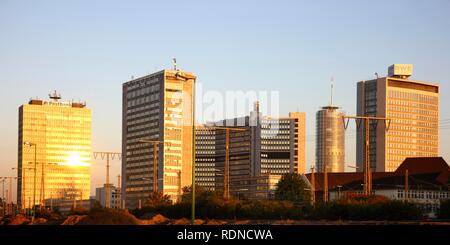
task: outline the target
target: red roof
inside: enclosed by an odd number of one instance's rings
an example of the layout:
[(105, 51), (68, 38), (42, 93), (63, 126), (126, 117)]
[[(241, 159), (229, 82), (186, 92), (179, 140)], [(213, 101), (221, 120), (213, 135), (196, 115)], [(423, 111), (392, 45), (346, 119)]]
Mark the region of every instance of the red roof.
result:
[[(408, 170), (408, 174), (411, 175), (437, 173), (436, 181), (444, 185), (448, 184), (450, 173), (450, 167), (442, 157), (421, 157), (419, 158), (408, 158), (399, 166), (395, 172), (374, 172), (373, 175), (372, 180), (388, 177), (399, 176), (404, 176), (407, 168)], [(345, 185), (358, 180), (363, 181), (364, 177), (362, 172), (340, 172), (338, 173), (328, 173), (328, 185), (329, 189)], [(319, 192), (324, 190), (323, 189), (324, 178), (323, 173), (314, 173), (315, 183), (315, 190)], [(305, 176), (311, 181), (311, 172)]]

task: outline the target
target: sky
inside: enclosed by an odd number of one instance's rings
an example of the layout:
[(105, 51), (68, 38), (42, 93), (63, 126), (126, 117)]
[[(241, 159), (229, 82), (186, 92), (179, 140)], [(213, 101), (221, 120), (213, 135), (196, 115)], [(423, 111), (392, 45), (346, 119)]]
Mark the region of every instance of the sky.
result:
[[(450, 0), (413, 1), (362, 1), (358, 0), (274, 1), (231, 0), (223, 1), (45, 1), (0, 0), (0, 143), (0, 176), (16, 175), (10, 168), (17, 166), (18, 107), (33, 97), (46, 99), (49, 92), (57, 90), (65, 100), (84, 100), (93, 113), (93, 151), (121, 151), (121, 85), (132, 78), (146, 75), (172, 66), (172, 58), (176, 57), (179, 68), (195, 73), (203, 92), (214, 91), (224, 95), (227, 91), (266, 91), (279, 93), (279, 114), (284, 115), (297, 110), (306, 112), (306, 144), (307, 165), (314, 163), (315, 113), (320, 107), (329, 104), (330, 78), (334, 78), (334, 103), (349, 115), (356, 114), (356, 82), (375, 78), (375, 73), (386, 76), (388, 66), (395, 63), (410, 63), (414, 65), (413, 79), (440, 83), (440, 119), (442, 123), (440, 134), (440, 155), (450, 161), (450, 83)], [(92, 180), (91, 195), (105, 180), (105, 162), (94, 161), (92, 167)], [(355, 145), (354, 126), (348, 129), (346, 141), (346, 163), (355, 165)], [(113, 161), (111, 171), (114, 185), (120, 170), (120, 161)]]

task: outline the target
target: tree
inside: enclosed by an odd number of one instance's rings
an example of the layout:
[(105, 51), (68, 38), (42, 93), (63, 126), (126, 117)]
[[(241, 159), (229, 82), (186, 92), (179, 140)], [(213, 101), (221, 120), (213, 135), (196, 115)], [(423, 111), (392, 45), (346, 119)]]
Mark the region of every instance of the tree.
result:
[(275, 198), (278, 200), (286, 200), (296, 202), (310, 202), (310, 192), (308, 189), (309, 187), (300, 174), (296, 173), (290, 173), (283, 175), (277, 184), (277, 188), (275, 192)]
[(144, 206), (151, 207), (163, 206), (172, 204), (172, 199), (171, 201), (170, 196), (161, 192), (152, 192), (146, 200), (145, 199)]

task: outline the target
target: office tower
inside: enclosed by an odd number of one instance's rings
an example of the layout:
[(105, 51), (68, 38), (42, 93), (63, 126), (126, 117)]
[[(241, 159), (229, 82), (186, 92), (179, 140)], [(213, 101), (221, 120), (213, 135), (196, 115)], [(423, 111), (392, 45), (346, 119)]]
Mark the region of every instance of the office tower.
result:
[(196, 137), (196, 164), (195, 169), (196, 181), (197, 185), (206, 190), (212, 191), (215, 190), (216, 180), (216, 175), (219, 170), (216, 164), (216, 131), (214, 128), (210, 128), (204, 125), (197, 125), (195, 137)]
[[(165, 70), (129, 81), (123, 84), (122, 137), (122, 152), (124, 156), (122, 160), (122, 192), (128, 208), (138, 207), (139, 199), (143, 203), (150, 193), (157, 191), (169, 195), (174, 202), (181, 196), (182, 187), (190, 186), (192, 181), (192, 139), (193, 135), (192, 126), (193, 85), (196, 77), (191, 73), (174, 69), (175, 70)], [(142, 141), (157, 141), (156, 152), (154, 152), (154, 144)], [(153, 163), (156, 157), (156, 164)]]
[[(439, 144), (439, 84), (413, 80), (409, 78), (412, 74), (413, 65), (403, 64), (395, 64), (389, 67), (388, 76), (366, 81), (357, 82), (357, 115), (362, 116), (370, 116), (385, 117), (392, 120), (385, 122), (370, 121), (369, 128), (369, 157), (371, 168), (377, 171), (393, 171), (408, 157), (433, 157), (438, 156)], [(357, 132), (357, 159), (358, 169), (362, 172), (364, 159), (364, 128), (362, 125)]]
[(323, 107), (316, 114), (316, 157), (315, 172), (324, 172), (324, 167), (327, 166), (327, 172), (344, 172), (345, 168), (345, 131), (343, 121), (344, 113), (340, 112), (339, 107), (331, 105)]
[[(279, 178), (272, 177), (294, 172), (305, 173), (305, 114), (301, 112), (291, 112), (288, 117), (275, 117), (263, 116), (257, 104), (249, 116), (224, 120), (202, 126), (196, 129), (196, 153), (196, 178), (199, 186), (213, 186), (217, 190), (224, 190), (224, 177), (226, 146), (226, 128), (230, 128), (229, 133), (229, 176), (230, 194), (235, 196), (241, 194), (255, 196), (257, 185), (266, 185)], [(232, 130), (233, 128), (241, 130), (238, 131)]]
[(50, 100), (31, 99), (28, 104), (20, 105), (19, 112), (18, 162), (18, 186), (17, 199), (22, 208), (32, 208), (34, 203), (38, 205), (45, 205), (46, 200), (84, 200), (89, 199), (90, 191), (91, 138), (91, 110), (86, 107), (85, 103), (66, 102), (62, 101), (60, 96), (56, 92), (50, 95)]

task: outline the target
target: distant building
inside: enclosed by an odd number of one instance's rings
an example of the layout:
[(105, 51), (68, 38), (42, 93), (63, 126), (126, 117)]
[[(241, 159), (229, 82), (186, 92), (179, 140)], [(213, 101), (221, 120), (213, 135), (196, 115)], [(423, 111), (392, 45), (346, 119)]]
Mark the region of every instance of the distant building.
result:
[[(230, 127), (229, 134), (229, 177), (230, 194), (244, 196), (251, 198), (256, 197), (270, 197), (269, 193), (261, 194), (254, 190), (255, 184), (266, 185), (270, 183), (272, 187), (264, 187), (266, 192), (273, 189), (273, 179), (279, 179), (283, 174), (295, 172), (305, 173), (305, 114), (300, 112), (290, 113), (288, 117), (275, 118), (261, 115), (258, 106), (255, 106), (255, 111), (251, 112), (250, 116), (225, 120), (196, 127), (196, 180), (197, 184), (210, 190), (218, 190), (223, 191), (225, 182), (224, 177), (226, 146), (226, 127)], [(232, 128), (240, 129), (239, 131), (232, 130)]]
[[(110, 199), (110, 203), (109, 207), (114, 208), (121, 208), (121, 206), (120, 189), (112, 184), (109, 184), (109, 190), (110, 196), (109, 201)], [(101, 206), (106, 207), (106, 184), (105, 183), (103, 187), (96, 188), (96, 191), (95, 200), (99, 202)]]
[(89, 199), (74, 199), (72, 200), (64, 198), (46, 199), (45, 201), (45, 205), (47, 209), (52, 210), (57, 210), (63, 214), (64, 216), (74, 210), (83, 210), (88, 211), (93, 207), (95, 199), (93, 197), (89, 197)]
[(339, 107), (331, 105), (323, 107), (316, 114), (316, 163), (315, 172), (323, 172), (326, 165), (327, 167), (327, 172), (344, 172), (345, 168), (345, 131), (343, 121), (344, 114), (338, 110)]
[[(153, 191), (158, 191), (170, 196), (173, 201), (177, 200), (181, 194), (182, 187), (192, 185), (192, 144), (193, 130), (192, 123), (193, 87), (196, 76), (191, 73), (174, 69), (175, 70), (164, 70), (145, 76), (128, 81), (123, 84), (122, 127), (122, 152), (124, 156), (122, 160), (122, 189), (123, 197), (126, 202), (126, 207), (131, 208), (137, 207), (139, 202), (148, 197)], [(164, 142), (159, 144), (155, 153), (152, 144), (139, 142), (142, 140), (150, 140)], [(153, 160), (156, 153), (157, 159), (157, 169), (154, 169)], [(152, 186), (156, 180), (157, 190)], [(153, 178), (156, 171), (157, 179)]]
[(46, 199), (74, 200), (89, 199), (90, 187), (91, 141), (91, 110), (86, 107), (85, 103), (66, 102), (62, 101), (60, 95), (55, 93), (50, 95), (50, 100), (31, 99), (28, 103), (19, 107), (18, 154), (18, 171), (17, 196), (18, 204), (23, 208), (32, 208), (33, 204), (44, 205)]
[[(393, 172), (373, 172), (372, 187), (373, 194), (384, 196), (392, 200), (403, 200), (419, 204), (431, 216), (435, 215), (441, 200), (450, 199), (450, 168), (443, 158), (439, 157), (422, 157), (418, 158), (406, 158), (402, 164)], [(334, 200), (364, 193), (363, 182), (364, 184), (364, 176), (362, 172), (342, 172), (338, 173), (328, 173), (329, 200)], [(320, 201), (323, 196), (324, 178), (323, 173), (314, 173), (314, 184), (316, 200)], [(309, 183), (307, 184), (311, 185), (312, 173), (306, 174)]]
[[(396, 64), (389, 68), (389, 76), (371, 80), (358, 82), (357, 87), (357, 116), (369, 116), (386, 117), (391, 119), (390, 124), (374, 121), (370, 121), (369, 158), (371, 168), (377, 171), (394, 171), (408, 157), (437, 157), (439, 152), (439, 85), (431, 83), (408, 79), (412, 72), (412, 65)], [(364, 128), (363, 123), (358, 131), (357, 129), (356, 158), (359, 170), (363, 171), (364, 155)]]

